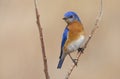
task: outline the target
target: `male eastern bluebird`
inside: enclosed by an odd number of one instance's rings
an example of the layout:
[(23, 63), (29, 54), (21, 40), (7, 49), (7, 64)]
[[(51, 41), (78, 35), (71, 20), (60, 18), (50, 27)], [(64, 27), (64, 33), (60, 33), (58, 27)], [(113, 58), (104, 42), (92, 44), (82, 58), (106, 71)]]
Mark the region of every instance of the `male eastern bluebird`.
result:
[(83, 43), (85, 38), (84, 33), (84, 29), (79, 17), (78, 16), (75, 12), (71, 11), (67, 11), (69, 12), (65, 13), (63, 20), (65, 20), (67, 24), (67, 25), (64, 31), (62, 39), (61, 48), (61, 52), (59, 58), (59, 62), (57, 68), (59, 68), (59, 70), (62, 66), (64, 60), (67, 55), (69, 55), (72, 60), (76, 66), (76, 62), (73, 60), (76, 60), (72, 58), (70, 54), (71, 52), (79, 50), (77, 51), (82, 51), (85, 49), (81, 48), (80, 47), (82, 43)]

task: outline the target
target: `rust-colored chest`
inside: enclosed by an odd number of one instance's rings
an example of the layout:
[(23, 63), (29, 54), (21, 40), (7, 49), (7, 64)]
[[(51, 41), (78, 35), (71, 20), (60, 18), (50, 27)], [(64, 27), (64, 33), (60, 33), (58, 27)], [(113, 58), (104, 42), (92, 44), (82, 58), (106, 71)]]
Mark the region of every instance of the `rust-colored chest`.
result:
[(80, 35), (84, 34), (84, 30), (83, 26), (80, 22), (76, 21), (68, 25), (69, 32), (68, 35), (69, 39), (74, 40), (80, 37)]
[(68, 45), (69, 45), (74, 41), (78, 40), (82, 34), (83, 36), (84, 34), (84, 30), (83, 26), (80, 22), (76, 21), (72, 23), (67, 26), (67, 27), (69, 30), (68, 35), (64, 48), (65, 51), (67, 51), (67, 49)]

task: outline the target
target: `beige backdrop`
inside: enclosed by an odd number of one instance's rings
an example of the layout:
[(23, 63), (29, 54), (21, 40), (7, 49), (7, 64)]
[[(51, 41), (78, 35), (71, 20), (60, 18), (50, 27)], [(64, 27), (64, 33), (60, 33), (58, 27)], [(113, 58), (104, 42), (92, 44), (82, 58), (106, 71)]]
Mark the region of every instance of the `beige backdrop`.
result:
[[(43, 69), (43, 63), (41, 50), (38, 31), (36, 24), (36, 21), (33, 0), (0, 0), (0, 79), (45, 79)], [(70, 78), (71, 79), (120, 79), (120, 41), (120, 0), (104, 0), (104, 13), (103, 18), (101, 22), (100, 27), (97, 31), (93, 38), (90, 42), (86, 50), (85, 49), (85, 54), (81, 56), (78, 66), (73, 72)], [(66, 12), (70, 10), (75, 11), (80, 16), (83, 23), (86, 31), (86, 35), (88, 35), (93, 27), (96, 17), (99, 11), (99, 1), (101, 0), (39, 0), (38, 2), (39, 6), (39, 10), (41, 17), (41, 24), (43, 28), (44, 38), (46, 48), (46, 52), (48, 61), (49, 71), (51, 79), (64, 79), (64, 77), (71, 66), (73, 64), (72, 63), (68, 56), (65, 61), (61, 70), (58, 70), (56, 67), (58, 63), (58, 59), (60, 51), (60, 46), (63, 29), (65, 28), (66, 24), (62, 19), (65, 12)]]

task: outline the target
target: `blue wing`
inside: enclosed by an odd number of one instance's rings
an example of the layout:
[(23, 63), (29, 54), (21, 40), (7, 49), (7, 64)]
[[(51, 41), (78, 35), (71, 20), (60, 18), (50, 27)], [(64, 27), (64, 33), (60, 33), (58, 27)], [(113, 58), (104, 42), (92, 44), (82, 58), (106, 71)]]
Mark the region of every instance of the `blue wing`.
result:
[(61, 51), (59, 59), (60, 58), (61, 58), (63, 52), (63, 48), (65, 43), (67, 39), (67, 34), (68, 36), (69, 29), (66, 27), (63, 33), (61, 46)]

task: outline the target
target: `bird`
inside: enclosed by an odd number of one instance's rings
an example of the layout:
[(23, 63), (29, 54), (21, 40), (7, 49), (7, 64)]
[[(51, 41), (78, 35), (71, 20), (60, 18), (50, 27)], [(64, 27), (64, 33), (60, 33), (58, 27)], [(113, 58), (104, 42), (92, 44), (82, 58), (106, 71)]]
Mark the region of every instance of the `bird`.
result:
[(61, 46), (61, 50), (59, 58), (59, 60), (58, 64), (57, 69), (61, 69), (63, 63), (67, 55), (69, 55), (74, 64), (76, 65), (75, 58), (74, 60), (70, 54), (71, 53), (75, 51), (81, 52), (79, 51), (83, 52), (84, 48), (81, 47), (81, 46), (83, 43), (85, 39), (85, 34), (83, 25), (78, 15), (73, 11), (69, 11), (65, 13), (63, 19), (67, 24), (67, 25), (64, 30), (62, 38)]

